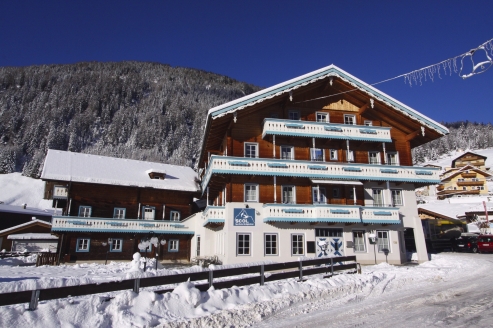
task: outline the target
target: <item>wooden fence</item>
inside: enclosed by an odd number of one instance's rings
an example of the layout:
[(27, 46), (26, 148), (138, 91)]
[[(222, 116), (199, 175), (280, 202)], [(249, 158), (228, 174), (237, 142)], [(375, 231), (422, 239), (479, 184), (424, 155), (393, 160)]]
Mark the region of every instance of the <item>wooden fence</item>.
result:
[[(216, 289), (229, 288), (233, 286), (241, 286), (257, 284), (290, 278), (297, 278), (301, 281), (305, 275), (324, 274), (324, 277), (331, 277), (336, 271), (356, 270), (360, 273), (361, 268), (354, 255), (344, 257), (326, 258), (270, 264), (266, 264), (234, 268), (213, 270), (206, 270), (199, 272), (143, 278), (138, 278), (112, 282), (63, 287), (33, 290), (7, 293), (2, 294), (0, 298), (0, 306), (10, 305), (22, 303), (29, 303), (29, 310), (35, 310), (39, 301), (119, 291), (124, 290), (132, 290), (138, 294), (140, 288), (182, 283), (189, 280), (197, 282), (194, 286), (201, 291), (206, 291), (212, 286)], [(214, 279), (219, 278), (239, 276), (246, 274), (259, 274), (255, 276), (214, 282)], [(171, 292), (174, 288), (153, 291), (160, 294)], [(265, 272), (272, 272), (266, 276)]]

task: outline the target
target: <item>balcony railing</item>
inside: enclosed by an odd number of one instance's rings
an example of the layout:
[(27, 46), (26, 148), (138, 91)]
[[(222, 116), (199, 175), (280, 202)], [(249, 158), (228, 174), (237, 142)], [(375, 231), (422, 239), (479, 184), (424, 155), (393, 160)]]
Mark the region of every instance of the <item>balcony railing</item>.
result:
[(155, 232), (153, 233), (182, 234), (194, 234), (194, 231), (187, 227), (184, 223), (178, 222), (155, 220), (141, 220), (102, 218), (63, 216), (53, 216), (52, 221), (52, 231), (69, 232), (99, 232), (142, 233)]
[(409, 182), (427, 184), (439, 184), (439, 169), (418, 167), (392, 166), (361, 164), (335, 163), (329, 162), (316, 162), (274, 159), (260, 158), (251, 158), (235, 157), (212, 155), (206, 170), (202, 178), (202, 190), (206, 190), (208, 184), (212, 174), (237, 174), (248, 175), (281, 176), (314, 178), (319, 179), (335, 179), (339, 180), (344, 179), (357, 180)]
[(482, 181), (458, 181), (457, 184), (459, 186), (483, 186), (485, 182), (484, 180)]
[[(280, 222), (331, 223), (356, 223), (371, 224), (401, 224), (398, 208), (392, 207), (377, 207), (367, 206), (314, 204), (312, 205), (290, 204), (264, 204), (261, 215), (264, 222)], [(204, 225), (211, 223), (217, 223), (220, 221), (224, 223), (225, 219), (225, 207), (210, 206), (203, 212), (204, 221)]]
[(381, 142), (392, 142), (389, 127), (365, 126), (329, 123), (306, 121), (298, 121), (268, 118), (263, 121), (263, 138), (267, 135), (294, 136), (305, 137), (310, 137), (330, 139), (355, 140)]

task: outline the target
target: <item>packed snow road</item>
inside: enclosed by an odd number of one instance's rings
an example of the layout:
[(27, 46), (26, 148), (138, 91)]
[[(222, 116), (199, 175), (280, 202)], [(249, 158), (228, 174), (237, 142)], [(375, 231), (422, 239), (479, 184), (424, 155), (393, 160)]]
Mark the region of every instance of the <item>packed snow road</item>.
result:
[[(363, 289), (359, 292), (335, 299), (327, 300), (322, 299), (293, 306), (264, 319), (256, 327), (386, 327), (418, 327), (439, 326), (462, 327), (493, 327), (493, 254), (454, 254), (439, 255), (450, 260), (436, 266), (422, 265), (410, 269), (416, 277), (413, 283), (408, 275), (388, 272), (381, 282)], [(454, 263), (454, 258), (463, 264), (457, 267)], [(475, 263), (471, 266), (463, 265), (469, 260)]]

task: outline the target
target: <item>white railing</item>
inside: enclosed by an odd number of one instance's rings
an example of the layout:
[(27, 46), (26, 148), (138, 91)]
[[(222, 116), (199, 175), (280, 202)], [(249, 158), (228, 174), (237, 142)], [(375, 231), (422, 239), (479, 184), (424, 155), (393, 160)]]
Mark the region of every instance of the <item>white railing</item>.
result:
[(306, 121), (299, 121), (276, 119), (264, 119), (263, 126), (263, 138), (267, 135), (277, 135), (296, 136), (335, 139), (371, 141), (380, 142), (392, 142), (390, 131), (390, 127), (365, 126), (342, 124), (329, 123)]
[(418, 167), (392, 166), (363, 164), (334, 163), (330, 162), (316, 162), (272, 159), (260, 158), (251, 158), (235, 157), (212, 155), (206, 171), (202, 179), (202, 190), (206, 190), (208, 184), (212, 174), (235, 174), (254, 175), (277, 176), (288, 176), (314, 178), (321, 179), (343, 179), (377, 181), (387, 181), (410, 182), (428, 184), (438, 184), (440, 181), (438, 169)]
[(93, 218), (65, 216), (53, 216), (52, 221), (52, 231), (65, 231), (110, 232), (131, 232), (144, 233), (148, 232), (163, 233), (163, 232), (185, 234), (193, 234), (193, 231), (184, 224), (180, 222), (163, 221), (155, 220), (141, 220), (119, 219), (97, 218)]

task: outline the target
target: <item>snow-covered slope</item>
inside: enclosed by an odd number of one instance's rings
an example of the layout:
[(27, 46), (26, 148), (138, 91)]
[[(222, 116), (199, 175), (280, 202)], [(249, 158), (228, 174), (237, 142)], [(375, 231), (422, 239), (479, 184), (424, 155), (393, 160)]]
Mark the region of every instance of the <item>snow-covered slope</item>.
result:
[(51, 200), (43, 200), (44, 184), (42, 180), (30, 178), (21, 175), (21, 173), (12, 173), (10, 174), (0, 174), (0, 202), (9, 205), (18, 205), (27, 204), (27, 207), (43, 209), (51, 209)]

